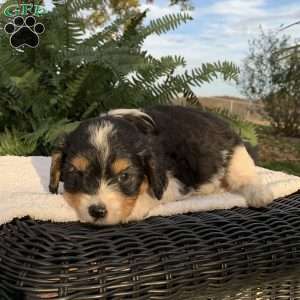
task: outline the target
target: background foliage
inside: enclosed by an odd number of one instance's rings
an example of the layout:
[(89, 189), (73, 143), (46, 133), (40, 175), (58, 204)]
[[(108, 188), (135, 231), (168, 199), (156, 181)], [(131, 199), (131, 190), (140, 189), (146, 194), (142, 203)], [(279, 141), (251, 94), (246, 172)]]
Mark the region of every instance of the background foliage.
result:
[(272, 126), (276, 132), (289, 136), (300, 137), (300, 54), (297, 47), (294, 46), (290, 47), (290, 38), (286, 36), (280, 36), (273, 32), (266, 33), (262, 31), (260, 35), (250, 42), (250, 47), (248, 56), (244, 61), (243, 74), (241, 82), (242, 89), (245, 95), (254, 100), (260, 100), (264, 103), (264, 108), (269, 117)]
[[(80, 120), (96, 116), (109, 109), (119, 107), (138, 107), (169, 102), (175, 97), (184, 95), (191, 102), (194, 96), (192, 88), (211, 81), (220, 74), (226, 79), (236, 79), (238, 70), (235, 66), (227, 62), (208, 63), (190, 71), (185, 70), (186, 62), (184, 58), (179, 56), (153, 57), (142, 48), (144, 40), (152, 34), (161, 35), (191, 20), (190, 14), (183, 12), (172, 15), (168, 15), (144, 25), (144, 20), (147, 13), (134, 9), (123, 9), (110, 20), (99, 26), (89, 22), (89, 17), (81, 13), (83, 9), (88, 9), (93, 13), (101, 1), (89, 0), (72, 0), (60, 1), (56, 0), (54, 9), (38, 20), (45, 25), (46, 30), (41, 36), (39, 48), (12, 49), (9, 43), (9, 37), (1, 29), (0, 33), (0, 154), (28, 155), (33, 154), (47, 155), (54, 139), (64, 130), (70, 130), (76, 126)], [(3, 8), (16, 1), (8, 1), (0, 7), (0, 29), (9, 21), (3, 15)]]

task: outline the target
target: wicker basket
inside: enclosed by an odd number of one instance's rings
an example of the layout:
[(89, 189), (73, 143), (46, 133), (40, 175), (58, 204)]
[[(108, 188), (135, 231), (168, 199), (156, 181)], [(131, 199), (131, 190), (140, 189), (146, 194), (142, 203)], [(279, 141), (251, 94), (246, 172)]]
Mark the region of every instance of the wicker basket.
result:
[(156, 217), (142, 222), (129, 224), (124, 226), (96, 227), (75, 223), (58, 224), (34, 221), (29, 219), (16, 220), (1, 227), (0, 234), (0, 299), (58, 299), (62, 300), (119, 299), (300, 299), (300, 193), (276, 201), (266, 209), (236, 209), (194, 214), (180, 215), (166, 218)]

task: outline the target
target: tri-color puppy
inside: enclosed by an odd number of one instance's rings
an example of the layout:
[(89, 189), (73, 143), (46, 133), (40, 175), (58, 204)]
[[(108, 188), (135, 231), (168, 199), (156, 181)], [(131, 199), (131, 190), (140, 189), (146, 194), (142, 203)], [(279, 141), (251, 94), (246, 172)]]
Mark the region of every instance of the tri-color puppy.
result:
[(183, 199), (192, 195), (205, 195), (225, 191), (230, 191), (243, 194), (251, 206), (257, 207), (266, 205), (273, 200), (272, 193), (261, 186), (257, 180), (255, 164), (240, 138), (227, 123), (213, 114), (193, 108), (174, 106), (159, 106), (145, 109), (121, 109), (113, 110), (96, 118), (81, 122), (80, 126), (69, 134), (53, 152), (49, 188), (52, 193), (57, 193), (59, 181), (64, 181), (64, 197), (77, 212), (81, 221), (97, 224), (114, 224), (143, 219), (152, 208), (161, 203)]

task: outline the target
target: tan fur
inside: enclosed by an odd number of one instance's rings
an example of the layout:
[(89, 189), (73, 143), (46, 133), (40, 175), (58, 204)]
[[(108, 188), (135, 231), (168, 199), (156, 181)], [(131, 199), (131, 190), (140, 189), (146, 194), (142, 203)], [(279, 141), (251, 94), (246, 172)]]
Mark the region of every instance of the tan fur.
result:
[(61, 167), (62, 153), (58, 152), (59, 153), (53, 153), (52, 156), (51, 166), (50, 173), (50, 185), (51, 187), (55, 187), (59, 185), (61, 171)]
[(147, 177), (145, 177), (144, 180), (141, 185), (140, 188), (139, 194), (142, 194), (149, 190), (149, 183)]
[(168, 173), (168, 185), (163, 195), (161, 201), (156, 199), (151, 196), (151, 192), (149, 191), (150, 187), (149, 186), (148, 181), (145, 180), (141, 187), (139, 195), (137, 199), (134, 207), (132, 210), (131, 214), (127, 217), (126, 222), (130, 221), (141, 220), (150, 212), (150, 210), (162, 204), (174, 201), (181, 200), (189, 195), (182, 195), (181, 191), (182, 185), (179, 180), (173, 177), (172, 174)]
[(78, 170), (81, 171), (85, 171), (87, 168), (89, 164), (89, 161), (84, 157), (80, 155), (79, 155), (75, 157), (71, 160), (71, 164)]
[(246, 199), (249, 206), (257, 207), (261, 207), (266, 205), (270, 203), (274, 198), (272, 191), (269, 188), (262, 186), (258, 179), (256, 171), (255, 164), (244, 146), (240, 145), (235, 148), (229, 163), (225, 177), (225, 182), (228, 187), (229, 191), (238, 192), (242, 194)]
[[(126, 222), (127, 218), (132, 212), (136, 204), (137, 199), (141, 198), (145, 194), (149, 187), (147, 179), (145, 178), (140, 187), (138, 195), (134, 197), (127, 197), (122, 194), (118, 191), (114, 191), (114, 188), (109, 186), (103, 185), (103, 189), (100, 188), (100, 194), (106, 195), (105, 196), (102, 201), (106, 207), (108, 211), (108, 216), (107, 216), (109, 224), (113, 224), (121, 222)], [(117, 217), (120, 220), (116, 220)], [(100, 195), (100, 199), (102, 199), (101, 197)]]
[(147, 192), (148, 188), (148, 182), (146, 178), (143, 182), (140, 187), (139, 194), (134, 197), (127, 197), (120, 193), (113, 185), (109, 185), (108, 186), (106, 182), (102, 182), (101, 186), (97, 194), (93, 196), (81, 193), (77, 193), (73, 194), (72, 193), (64, 192), (64, 196), (70, 206), (74, 208), (77, 212), (81, 220), (88, 222), (94, 222), (93, 218), (88, 214), (88, 210), (89, 206), (93, 204), (97, 204), (104, 205), (107, 210), (107, 216), (102, 220), (100, 220), (96, 223), (103, 224), (114, 224), (127, 222), (127, 218), (132, 212), (136, 204), (137, 199), (148, 193)]
[(121, 216), (123, 222), (130, 214), (131, 213), (136, 201), (137, 197), (129, 198), (123, 198), (123, 201), (121, 207)]
[[(258, 207), (264, 206), (272, 201), (274, 197), (272, 193), (268, 188), (264, 187), (258, 182), (255, 164), (253, 160), (243, 145), (239, 145), (234, 149), (226, 170), (222, 169), (207, 182), (198, 187), (191, 195), (206, 195), (228, 191), (231, 192), (241, 193), (246, 199), (249, 206)], [(228, 152), (223, 152), (224, 160), (225, 162), (228, 157)]]
[(250, 156), (246, 149), (243, 145), (240, 145), (235, 148), (233, 152), (232, 156), (229, 162), (225, 176), (226, 183), (227, 183), (230, 190), (234, 191), (238, 191), (240, 188), (255, 182), (257, 177), (256, 174), (255, 166), (254, 162)]
[(68, 204), (76, 210), (78, 210), (81, 203), (81, 199), (84, 197), (83, 194), (79, 193), (70, 193), (65, 191), (63, 194), (64, 197)]
[(115, 174), (117, 174), (127, 169), (130, 165), (130, 164), (129, 160), (125, 159), (118, 159), (114, 161), (112, 165), (112, 169)]

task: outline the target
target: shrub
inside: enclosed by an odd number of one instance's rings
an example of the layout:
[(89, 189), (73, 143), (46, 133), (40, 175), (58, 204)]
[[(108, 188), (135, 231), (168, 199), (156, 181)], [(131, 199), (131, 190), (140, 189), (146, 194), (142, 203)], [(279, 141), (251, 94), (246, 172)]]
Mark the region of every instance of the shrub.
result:
[(272, 127), (279, 133), (289, 136), (300, 136), (300, 64), (299, 53), (296, 47), (291, 48), (287, 56), (285, 54), (290, 42), (289, 37), (285, 36), (281, 37), (271, 32), (267, 33), (261, 32), (260, 36), (250, 42), (250, 47), (249, 54), (244, 62), (241, 84), (243, 92), (249, 97), (255, 100), (259, 99), (263, 102), (265, 110), (271, 122)]

